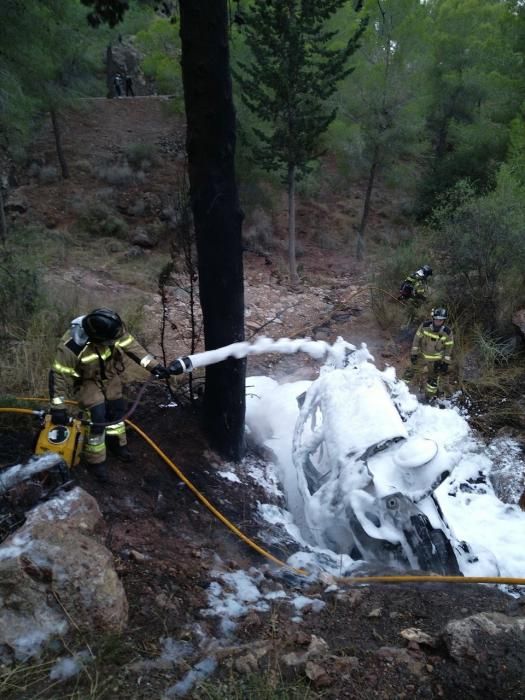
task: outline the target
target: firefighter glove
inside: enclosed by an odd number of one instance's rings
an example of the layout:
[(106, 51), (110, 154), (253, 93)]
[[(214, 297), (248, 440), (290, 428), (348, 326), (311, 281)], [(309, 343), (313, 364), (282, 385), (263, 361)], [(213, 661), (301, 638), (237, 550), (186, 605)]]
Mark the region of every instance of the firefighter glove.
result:
[(161, 379), (166, 379), (170, 377), (170, 372), (167, 368), (160, 364), (159, 364), (152, 369), (152, 373), (156, 378)]
[(51, 408), (50, 413), (52, 423), (56, 425), (67, 425), (69, 423), (67, 410), (64, 408)]
[(170, 373), (174, 375), (178, 375), (187, 372), (191, 372), (193, 369), (192, 363), (190, 357), (186, 356), (175, 360), (169, 365), (169, 369)]
[(442, 361), (436, 361), (434, 366), (437, 373), (444, 374), (448, 373), (448, 365), (446, 362)]
[(412, 364), (416, 364), (418, 357), (418, 355), (417, 354), (413, 354), (410, 356), (410, 360)]

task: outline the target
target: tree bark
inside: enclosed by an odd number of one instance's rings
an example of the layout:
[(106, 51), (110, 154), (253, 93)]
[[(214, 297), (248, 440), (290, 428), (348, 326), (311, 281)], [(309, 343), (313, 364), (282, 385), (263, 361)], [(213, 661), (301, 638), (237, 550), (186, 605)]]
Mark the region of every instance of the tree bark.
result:
[[(203, 315), (205, 348), (210, 350), (244, 339), (244, 294), (241, 231), (243, 214), (240, 208), (234, 168), (235, 140), (235, 120), (229, 58), (227, 0), (180, 0), (183, 86), (187, 120), (187, 146), (191, 201), (197, 242), (200, 298)], [(204, 403), (205, 428), (211, 446), (227, 459), (237, 460), (242, 456), (244, 445), (245, 391), (246, 360), (229, 359), (218, 364), (207, 367)]]
[(358, 231), (356, 253), (357, 260), (363, 260), (365, 252), (365, 233), (368, 221), (371, 197), (372, 193), (379, 160), (379, 150), (377, 145), (374, 150), (374, 153), (369, 173), (364, 203), (362, 216)]
[(7, 220), (5, 214), (5, 204), (2, 189), (2, 185), (0, 182), (0, 243), (4, 246), (7, 238)]
[(56, 110), (52, 109), (50, 111), (53, 131), (55, 142), (57, 154), (60, 166), (63, 179), (69, 179), (69, 174), (68, 166), (63, 152), (61, 138), (61, 133)]
[(296, 219), (295, 196), (295, 177), (296, 169), (294, 165), (289, 165), (287, 177), (288, 189), (288, 255), (289, 265), (290, 283), (295, 286), (298, 282), (298, 278), (296, 256)]

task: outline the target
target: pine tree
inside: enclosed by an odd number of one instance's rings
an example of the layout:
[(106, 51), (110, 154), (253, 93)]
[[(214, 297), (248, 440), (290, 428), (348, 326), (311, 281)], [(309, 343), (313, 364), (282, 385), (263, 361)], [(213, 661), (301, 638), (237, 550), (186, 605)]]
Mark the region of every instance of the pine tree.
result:
[[(341, 47), (336, 44), (337, 30), (329, 29), (328, 22), (340, 8), (347, 4), (347, 0), (254, 0), (245, 16), (244, 30), (247, 45), (252, 55), (252, 62), (240, 64), (236, 77), (241, 87), (241, 98), (264, 124), (262, 129), (254, 129), (259, 142), (255, 150), (255, 158), (266, 170), (281, 170), (287, 184), (289, 217), (288, 224), (289, 243), (288, 248), (290, 279), (293, 284), (297, 281), (295, 222), (295, 190), (297, 179), (305, 174), (308, 164), (321, 154), (320, 138), (335, 117), (337, 111), (329, 101), (338, 83), (353, 70), (348, 65), (348, 59), (357, 48), (359, 38), (365, 29), (367, 20), (362, 20), (350, 39)], [(360, 10), (363, 3), (359, 2), (355, 10)]]

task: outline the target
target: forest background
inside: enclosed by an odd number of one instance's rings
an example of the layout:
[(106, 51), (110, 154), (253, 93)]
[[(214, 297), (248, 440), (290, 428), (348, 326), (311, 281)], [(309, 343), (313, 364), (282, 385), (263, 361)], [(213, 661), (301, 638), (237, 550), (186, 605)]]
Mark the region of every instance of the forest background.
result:
[[(305, 56), (307, 75), (313, 76), (329, 55), (346, 50), (345, 66), (329, 91), (311, 78), (327, 113), (294, 171), (294, 187), (301, 198), (321, 198), (326, 190), (345, 194), (360, 186), (365, 192), (358, 222), (346, 230), (320, 230), (316, 234), (321, 245), (364, 260), (371, 284), (394, 293), (402, 278), (425, 262), (434, 266), (433, 299), (447, 305), (457, 328), (458, 352), (475, 352), (490, 384), (494, 368), (508, 365), (517, 357), (510, 324), (514, 312), (524, 305), (525, 80), (523, 68), (525, 47), (525, 9), (519, 0), (414, 0), (347, 2), (328, 1), (318, 4), (324, 16), (316, 50)], [(13, 0), (6, 4), (0, 29), (0, 232), (2, 244), (0, 267), (0, 353), (7, 359), (14, 346), (24, 349), (19, 364), (4, 377), (10, 390), (39, 393), (53, 346), (74, 311), (66, 299), (58, 299), (41, 278), (53, 237), (43, 223), (19, 224), (7, 215), (9, 197), (26, 175), (35, 173), (38, 182), (70, 178), (77, 164), (68, 163), (61, 148), (60, 123), (88, 97), (112, 97), (115, 66), (111, 52), (128, 45), (139, 57), (135, 82), (137, 94), (167, 94), (174, 121), (181, 121), (184, 112), (178, 3), (131, 0), (121, 23), (112, 28), (100, 20), (93, 2), (47, 0), (21, 3)], [(268, 3), (246, 0), (229, 5), (229, 33), (237, 123), (236, 170), (242, 208), (247, 216), (259, 207), (270, 213), (284, 193), (288, 192), (290, 221), (293, 215), (287, 154), (290, 133), (279, 158), (270, 115), (263, 110), (264, 91), (273, 99), (290, 79), (268, 49), (272, 34), (257, 30), (257, 15)], [(396, 226), (369, 240), (369, 218), (378, 186), (390, 189)], [(95, 248), (98, 242), (89, 227), (120, 235), (121, 221), (115, 213), (85, 212), (81, 224), (68, 231), (73, 238), (89, 233)], [(30, 160), (30, 144), (49, 119), (55, 134), (58, 165)], [(126, 162), (100, 176), (125, 179), (133, 163), (155, 159), (147, 144), (129, 144)], [(384, 295), (372, 299), (381, 325), (398, 322)], [(290, 282), (300, 284), (300, 238), (288, 254)], [(295, 109), (311, 111), (316, 104), (306, 85), (297, 85)], [(257, 64), (263, 81), (263, 99), (254, 100), (249, 85)], [(245, 240), (245, 244), (268, 250), (272, 240)], [(280, 5), (309, 12), (309, 3), (290, 2)], [(290, 45), (311, 47), (298, 32)], [(273, 144), (273, 161), (263, 149)], [(325, 77), (329, 82), (329, 64), (325, 64)], [(280, 28), (276, 18), (274, 40)]]

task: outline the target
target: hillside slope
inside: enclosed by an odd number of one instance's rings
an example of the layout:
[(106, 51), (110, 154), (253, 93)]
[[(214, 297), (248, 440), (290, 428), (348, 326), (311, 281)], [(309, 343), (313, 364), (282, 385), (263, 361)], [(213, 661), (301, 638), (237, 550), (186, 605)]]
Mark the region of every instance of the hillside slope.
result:
[[(524, 618), (523, 598), (515, 600), (497, 588), (430, 584), (331, 587), (332, 580), (306, 582), (267, 564), (209, 513), (149, 446), (132, 433), (133, 464), (111, 461), (112, 483), (101, 486), (83, 466), (74, 471), (79, 484), (97, 498), (105, 518), (104, 542), (112, 551), (130, 603), (130, 626), (121, 640), (77, 637), (65, 650), (89, 648), (94, 659), (83, 673), (58, 687), (50, 683), (45, 671), (28, 690), (22, 681), (8, 686), (0, 673), (4, 697), (100, 697), (144, 699), (178, 696), (173, 687), (200, 662), (212, 656), (218, 660), (217, 671), (205, 689), (192, 691), (195, 698), (386, 698), (521, 698), (524, 692), (525, 644), (516, 622)], [(168, 113), (169, 100), (159, 97), (82, 101), (81, 108), (62, 118), (64, 151), (72, 173), (67, 181), (58, 180), (52, 134), (47, 124), (32, 149), (32, 164), (19, 175), (20, 186), (10, 194), (10, 221), (44, 227), (43, 243), (50, 247), (43, 275), (58, 300), (77, 314), (102, 303), (134, 316), (151, 349), (158, 350), (162, 303), (158, 293), (158, 274), (170, 257), (170, 244), (177, 227), (177, 198), (184, 157), (181, 119)], [(266, 250), (250, 246), (244, 255), (246, 288), (246, 333), (278, 337), (307, 336), (332, 341), (339, 335), (356, 344), (367, 342), (380, 366), (402, 366), (410, 337), (381, 329), (372, 312), (366, 265), (357, 263), (342, 239), (359, 216), (359, 187), (350, 197), (327, 188), (310, 198), (299, 198), (298, 226), (303, 253), (300, 260), (303, 284), (297, 290), (287, 286), (284, 246), (286, 211), (284, 198), (261, 218), (250, 209), (245, 227), (267, 226), (271, 243)], [(181, 391), (179, 406), (168, 408), (162, 383), (150, 384), (132, 418), (222, 512), (251, 537), (264, 538), (275, 555), (285, 559), (295, 546), (275, 539), (258, 516), (258, 504), (270, 498), (253, 475), (265, 472), (265, 455), (249, 453), (241, 465), (225, 464), (208, 450), (198, 422), (198, 399), (192, 406)], [(171, 360), (190, 348), (187, 278), (181, 270), (167, 286), (168, 327), (165, 345)], [(300, 356), (251, 357), (248, 372), (269, 374), (282, 380), (316, 377), (319, 364)], [(224, 634), (223, 618), (209, 613), (210, 585), (219, 583), (241, 609), (233, 637)], [(240, 572), (250, 572), (270, 596), (268, 609), (249, 609), (246, 589), (234, 586)], [(381, 192), (372, 222), (372, 235), (381, 236), (390, 223), (387, 193)], [(306, 607), (300, 616), (294, 599), (322, 599), (325, 608)], [(19, 437), (19, 455), (29, 455), (31, 442), (28, 435)], [(486, 611), (506, 614), (494, 622), (477, 614)], [(447, 623), (458, 618), (463, 624), (456, 630), (446, 630)], [(341, 245), (326, 244), (327, 229)]]

